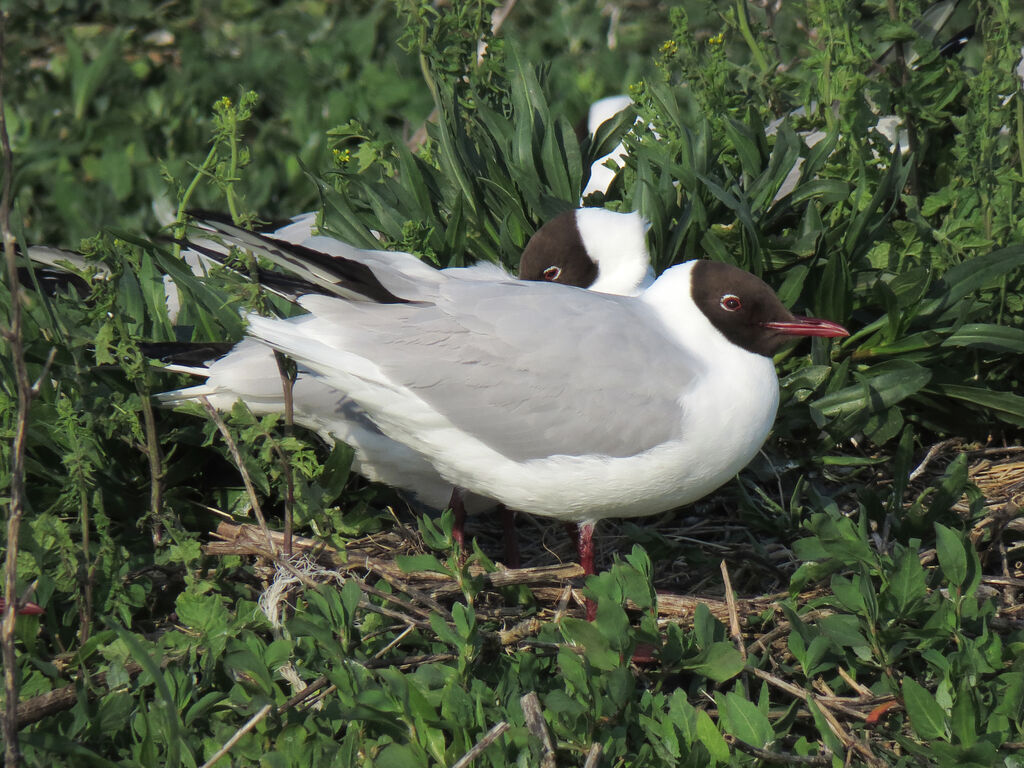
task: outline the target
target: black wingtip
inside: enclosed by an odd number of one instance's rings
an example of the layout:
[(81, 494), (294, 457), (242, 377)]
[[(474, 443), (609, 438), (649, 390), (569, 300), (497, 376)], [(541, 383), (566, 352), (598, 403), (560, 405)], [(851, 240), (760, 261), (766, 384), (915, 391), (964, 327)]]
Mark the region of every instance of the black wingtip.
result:
[(139, 348), (145, 357), (162, 362), (184, 365), (200, 365), (224, 356), (235, 346), (236, 342), (142, 342)]
[[(330, 276), (339, 289), (358, 294), (374, 302), (383, 304), (409, 303), (409, 300), (396, 295), (386, 288), (370, 267), (359, 261), (341, 256), (333, 256), (303, 245), (291, 243), (259, 232), (248, 231), (249, 235), (262, 241), (268, 248), (279, 251), (283, 256), (278, 265), (294, 274), (293, 280), (286, 282), (291, 291), (304, 284), (309, 289), (302, 292), (338, 296), (337, 292), (308, 279), (303, 273), (303, 265), (315, 266)], [(229, 243), (232, 237), (230, 230), (244, 231), (220, 213), (207, 218), (200, 214), (196, 217), (201, 226), (206, 221), (215, 234), (221, 234)], [(188, 246), (223, 263), (225, 257), (190, 241)]]

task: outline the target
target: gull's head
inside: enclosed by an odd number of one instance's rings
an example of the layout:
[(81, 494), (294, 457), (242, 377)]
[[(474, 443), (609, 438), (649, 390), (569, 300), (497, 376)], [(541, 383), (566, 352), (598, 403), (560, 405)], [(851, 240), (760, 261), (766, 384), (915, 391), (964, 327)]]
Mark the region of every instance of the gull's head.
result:
[(693, 263), (691, 274), (691, 297), (708, 321), (729, 341), (750, 352), (770, 357), (790, 339), (801, 336), (840, 337), (849, 336), (849, 332), (839, 324), (828, 320), (793, 315), (781, 302), (772, 288), (756, 276), (737, 267), (717, 262), (702, 260)]
[(529, 241), (522, 255), (519, 270), (519, 279), (563, 283), (605, 293), (636, 296), (654, 280), (645, 238), (648, 224), (639, 213), (619, 213), (599, 208), (579, 208), (559, 215), (540, 228)]

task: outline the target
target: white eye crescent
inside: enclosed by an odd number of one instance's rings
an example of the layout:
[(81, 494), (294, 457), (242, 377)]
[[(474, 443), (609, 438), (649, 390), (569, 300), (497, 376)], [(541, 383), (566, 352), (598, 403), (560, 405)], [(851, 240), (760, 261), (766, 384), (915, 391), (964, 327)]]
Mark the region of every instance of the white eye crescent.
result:
[(553, 265), (545, 269), (542, 274), (545, 280), (550, 281), (556, 281), (560, 276), (562, 271), (560, 267)]
[(733, 294), (726, 294), (721, 297), (720, 302), (720, 306), (727, 311), (733, 312), (739, 310), (742, 306), (742, 302), (739, 297)]

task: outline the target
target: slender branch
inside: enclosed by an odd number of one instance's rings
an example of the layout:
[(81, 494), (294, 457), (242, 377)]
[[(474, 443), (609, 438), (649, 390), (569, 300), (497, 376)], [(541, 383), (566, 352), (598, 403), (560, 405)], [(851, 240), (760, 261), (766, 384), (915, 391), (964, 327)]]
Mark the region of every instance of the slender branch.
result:
[(17, 720), (19, 689), (15, 631), (16, 614), (18, 601), (16, 590), (20, 527), (25, 507), (25, 451), (32, 386), (25, 361), (22, 331), (21, 300), (14, 238), (10, 229), (13, 159), (6, 123), (4, 84), (6, 44), (5, 32), (7, 15), (5, 11), (0, 17), (0, 143), (2, 147), (3, 183), (0, 198), (0, 231), (2, 235), (10, 298), (10, 325), (3, 334), (9, 345), (15, 373), (18, 403), (14, 441), (11, 451), (11, 481), (9, 511), (7, 525), (4, 588), (6, 602), (0, 634), (4, 672), (5, 705), (3, 727), (5, 765), (14, 768), (21, 764)]
[(79, 580), (83, 598), (79, 608), (79, 616), (80, 624), (79, 641), (82, 645), (89, 639), (92, 614), (93, 600), (94, 565), (90, 557), (90, 513), (87, 492), (80, 464), (77, 468), (77, 476), (76, 480), (79, 487), (79, 511), (82, 536), (82, 562), (79, 568)]
[(143, 449), (148, 461), (150, 473), (150, 522), (151, 534), (154, 546), (159, 546), (163, 539), (163, 462), (153, 408), (148, 389), (137, 383), (137, 390), (141, 399), (146, 439), (146, 444)]
[(213, 420), (225, 441), (241, 475), (260, 528), (265, 536), (268, 548), (276, 560), (278, 552), (277, 547), (267, 525), (257, 496), (249, 474), (245, 467), (235, 441), (223, 420), (206, 397), (202, 396), (198, 400)]
[(265, 705), (230, 738), (201, 768), (209, 768), (226, 755), (235, 744), (261, 721), (265, 718), (272, 708), (272, 704)]
[(502, 721), (497, 724), (489, 730), (487, 734), (462, 757), (456, 763), (452, 764), (452, 768), (465, 768), (471, 764), (478, 756), (511, 727), (508, 722)]
[(832, 752), (824, 747), (822, 754), (805, 756), (789, 753), (774, 752), (754, 746), (743, 741), (730, 734), (725, 734), (726, 741), (731, 744), (739, 750), (768, 763), (776, 764), (820, 766), (826, 766), (832, 764)]

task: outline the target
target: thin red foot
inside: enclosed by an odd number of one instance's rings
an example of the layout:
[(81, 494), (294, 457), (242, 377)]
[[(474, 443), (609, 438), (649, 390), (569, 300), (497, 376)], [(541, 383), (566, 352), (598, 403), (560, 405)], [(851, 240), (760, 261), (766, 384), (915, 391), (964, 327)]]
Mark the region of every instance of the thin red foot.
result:
[[(579, 560), (585, 576), (594, 574), (594, 555), (593, 536), (594, 524), (590, 522), (580, 522), (577, 526), (577, 545)], [(596, 602), (588, 598), (585, 602), (586, 610), (586, 617), (588, 621), (595, 621), (597, 609)]]

